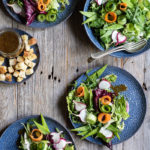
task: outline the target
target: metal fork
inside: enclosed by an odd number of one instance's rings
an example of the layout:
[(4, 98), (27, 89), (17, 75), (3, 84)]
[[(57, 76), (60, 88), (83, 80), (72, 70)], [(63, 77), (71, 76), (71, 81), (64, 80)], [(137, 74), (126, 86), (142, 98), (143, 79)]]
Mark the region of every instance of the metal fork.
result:
[(95, 60), (103, 57), (112, 53), (122, 51), (126, 51), (130, 53), (132, 53), (136, 52), (140, 50), (146, 45), (147, 41), (144, 39), (141, 40), (137, 42), (131, 42), (121, 46), (111, 49), (107, 51), (103, 51), (91, 54), (91, 56), (92, 57), (88, 58), (88, 61), (89, 63)]

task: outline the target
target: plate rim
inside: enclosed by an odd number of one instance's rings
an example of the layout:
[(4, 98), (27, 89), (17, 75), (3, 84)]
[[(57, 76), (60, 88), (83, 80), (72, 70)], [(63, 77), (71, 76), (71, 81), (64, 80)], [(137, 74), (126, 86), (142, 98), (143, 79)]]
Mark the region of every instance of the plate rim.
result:
[[(8, 128), (11, 128), (14, 124), (19, 122), (25, 119), (32, 118), (32, 117), (35, 118), (39, 117), (41, 115), (29, 115), (31, 116), (26, 116), (16, 120), (11, 123), (5, 128), (4, 127), (4, 132), (2, 133), (0, 137), (0, 141), (2, 141), (3, 135), (4, 137), (6, 133)], [(58, 124), (66, 130), (68, 135), (70, 136), (72, 141), (75, 148), (75, 150), (76, 150), (76, 145), (73, 137), (72, 136), (71, 132), (62, 124), (58, 121), (52, 118), (53, 117), (49, 117), (45, 115), (43, 117), (57, 123)]]
[[(144, 122), (147, 112), (147, 100), (143, 89), (141, 85), (137, 79), (130, 73), (126, 70), (119, 67), (115, 66), (108, 65), (107, 67), (118, 69), (122, 71), (124, 71), (133, 78), (134, 78), (137, 83), (141, 89), (143, 93), (144, 97), (143, 99), (145, 100), (145, 107), (144, 118), (143, 116), (142, 121), (135, 133), (133, 134), (128, 138), (120, 142), (114, 144), (113, 142), (113, 146), (114, 145), (120, 144), (128, 140), (136, 134), (142, 126)], [(92, 138), (94, 141), (92, 141), (86, 138), (85, 140), (91, 143), (93, 143), (99, 145), (105, 145), (101, 142), (101, 138), (100, 141), (100, 143), (95, 142), (95, 137), (94, 139), (92, 136)], [(104, 66), (105, 65), (100, 65), (97, 67), (92, 68), (88, 74), (91, 74), (89, 73), (93, 71), (93, 70), (97, 70)], [(76, 80), (73, 80), (78, 82), (83, 75), (84, 77), (86, 72), (82, 73)], [(70, 121), (74, 129), (75, 129), (75, 123), (72, 122), (71, 116), (69, 116), (69, 118)], [(76, 136), (78, 136), (77, 133)], [(68, 114), (69, 115), (69, 111)], [(97, 71), (94, 71), (95, 72)]]
[[(39, 66), (40, 62), (40, 56), (41, 58), (40, 50), (38, 44), (39, 43), (35, 44), (37, 47), (37, 51), (39, 55), (38, 60), (37, 58), (38, 62), (37, 61), (36, 66), (33, 68), (35, 68), (34, 73), (28, 76), (29, 77), (24, 79), (20, 82), (15, 81), (14, 83), (12, 82), (4, 81), (0, 81), (0, 84), (4, 84), (8, 85), (6, 84), (11, 85), (20, 84), (27, 81), (28, 80), (35, 74)], [(7, 29), (11, 29), (18, 32), (24, 32), (22, 33), (29, 35), (27, 36), (34, 37), (31, 35), (27, 32), (23, 30), (16, 28), (3, 28), (0, 30)], [(19, 33), (18, 33), (19, 35), (21, 34)]]
[[(96, 48), (100, 51), (106, 51), (104, 49), (94, 35), (92, 29), (87, 26), (89, 25), (85, 24), (84, 23), (84, 28), (87, 35), (89, 39)], [(132, 53), (131, 54), (131, 55), (126, 54), (126, 56), (120, 56), (120, 54), (116, 54), (117, 52), (116, 53), (112, 53), (108, 55), (118, 58), (129, 58), (138, 56), (149, 50), (149, 49), (144, 50), (144, 48), (145, 48), (147, 44), (146, 43), (145, 47), (140, 50), (138, 51), (140, 52)], [(87, 4), (89, 0), (87, 0), (86, 0), (84, 6), (83, 11), (88, 11), (85, 9)], [(94, 38), (95, 39), (91, 38), (91, 36), (88, 30), (90, 30), (92, 33)], [(84, 15), (83, 17), (83, 21), (85, 21), (86, 17)], [(148, 39), (147, 42), (147, 43), (150, 42)], [(98, 41), (98, 46), (97, 44)], [(93, 0), (90, 0), (91, 1)]]
[(29, 25), (27, 25), (24, 23), (19, 19), (19, 20), (14, 17), (14, 15), (17, 15), (15, 13), (11, 12), (10, 8), (5, 4), (5, 1), (8, 1), (6, 0), (2, 0), (2, 2), (6, 12), (8, 13), (9, 17), (10, 17), (18, 23), (24, 25), (24, 26), (36, 29), (43, 29), (53, 27), (58, 25), (61, 24), (61, 23), (66, 21), (70, 18), (74, 11), (78, 2), (78, 0), (76, 0), (76, 3), (73, 7), (72, 11), (61, 21), (55, 24), (50, 24), (39, 26), (33, 26), (32, 23)]

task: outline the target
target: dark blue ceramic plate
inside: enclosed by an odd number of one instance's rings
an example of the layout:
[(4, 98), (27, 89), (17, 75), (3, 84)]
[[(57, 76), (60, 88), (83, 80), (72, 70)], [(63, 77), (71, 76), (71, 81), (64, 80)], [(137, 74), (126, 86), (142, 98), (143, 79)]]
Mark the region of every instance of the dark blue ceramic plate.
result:
[[(131, 74), (126, 71), (119, 68), (118, 67), (108, 66), (104, 73), (100, 76), (103, 77), (109, 74), (114, 74), (118, 76), (117, 80), (114, 85), (125, 84), (128, 88), (128, 90), (124, 92), (121, 93), (126, 96), (128, 100), (130, 107), (130, 113), (129, 111), (130, 117), (125, 122), (125, 129), (119, 134), (120, 136), (120, 140), (115, 137), (112, 141), (112, 144), (117, 144), (122, 142), (128, 139), (134, 135), (138, 130), (142, 124), (143, 123), (146, 112), (146, 99), (142, 88), (139, 83)], [(93, 143), (101, 145), (102, 143), (100, 139), (96, 139), (92, 137), (88, 137), (87, 140)], [(79, 86), (82, 82), (86, 80), (86, 76), (83, 74), (82, 76), (77, 79), (77, 86)], [(94, 73), (96, 71), (102, 67), (99, 67), (94, 69), (87, 75), (90, 75)], [(76, 128), (80, 126), (80, 124), (76, 124), (71, 121), (73, 125), (74, 128)]]
[[(125, 51), (117, 52), (109, 55), (116, 57), (120, 58), (120, 57), (124, 58), (127, 57), (131, 57), (136, 56), (140, 54), (141, 54), (146, 51), (149, 50), (150, 46), (150, 40), (148, 40), (147, 44), (144, 48), (139, 51), (135, 53), (129, 53)], [(92, 43), (100, 50), (104, 51), (104, 49), (101, 45), (98, 40), (94, 35), (92, 30), (89, 28), (87, 24), (84, 24), (85, 29), (88, 36)], [(91, 0), (86, 0), (85, 6), (84, 7), (84, 11), (88, 11), (88, 10)], [(87, 20), (86, 19), (85, 15), (83, 18), (83, 21)]]
[[(2, 135), (0, 139), (0, 150), (18, 150), (17, 145), (16, 143), (19, 138), (19, 136), (18, 131), (24, 128), (23, 127), (21, 124), (22, 123), (26, 123), (27, 121), (28, 120), (32, 118), (36, 118), (40, 116), (35, 115), (37, 116), (34, 116), (26, 117), (22, 119), (15, 122), (6, 129)], [(57, 128), (62, 131), (63, 131), (64, 135), (65, 135), (65, 139), (68, 141), (71, 141), (75, 147), (75, 144), (71, 135), (68, 130), (59, 123), (53, 119), (48, 117), (45, 117), (45, 119), (50, 130), (51, 131), (55, 131), (56, 127)], [(76, 150), (76, 148), (74, 149)]]
[[(16, 84), (21, 83), (27, 80), (28, 79), (34, 74), (38, 67), (40, 60), (40, 52), (37, 44), (36, 44), (30, 48), (33, 48), (34, 49), (34, 53), (37, 55), (37, 59), (32, 62), (36, 63), (36, 66), (34, 68), (34, 73), (28, 76), (26, 76), (26, 78), (21, 82), (17, 82), (16, 78), (12, 76), (12, 82), (4, 81), (0, 81), (1, 83), (12, 84)], [(23, 35), (25, 34), (28, 35), (29, 39), (33, 37), (24, 31), (18, 29), (14, 29), (18, 34)], [(5, 61), (3, 65), (8, 67), (9, 63), (9, 61), (6, 57), (5, 60)], [(24, 55), (22, 54), (24, 53), (20, 54), (20, 55)]]
[[(46, 22), (41, 23), (36, 20), (35, 18), (35, 21), (31, 24), (29, 26), (29, 27), (36, 28), (44, 28), (51, 27), (60, 23), (68, 18), (69, 18), (69, 17), (72, 13), (73, 12), (78, 1), (79, 0), (69, 0), (70, 3), (63, 12), (58, 14), (58, 17), (56, 21), (51, 23), (44, 21)], [(8, 0), (2, 0), (5, 8), (9, 14), (10, 14), (12, 18), (16, 20), (17, 22), (25, 24), (24, 19), (25, 18), (22, 18), (18, 15), (13, 12), (7, 5)]]

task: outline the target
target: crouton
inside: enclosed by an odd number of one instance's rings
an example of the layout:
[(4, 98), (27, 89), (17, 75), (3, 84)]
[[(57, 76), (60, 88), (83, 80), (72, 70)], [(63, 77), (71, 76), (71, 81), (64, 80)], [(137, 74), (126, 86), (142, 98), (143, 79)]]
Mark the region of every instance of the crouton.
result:
[(9, 73), (6, 74), (6, 79), (4, 80), (11, 82), (12, 80), (12, 75)]
[(30, 47), (26, 42), (25, 45), (25, 51), (30, 51)]
[(14, 68), (11, 66), (12, 67), (8, 67), (8, 71), (9, 73), (13, 73), (14, 72)]
[(0, 81), (5, 81), (6, 76), (4, 75), (6, 74), (0, 74)]
[(17, 63), (15, 67), (16, 70), (26, 70), (27, 68), (27, 67), (24, 62), (19, 62), (21, 63)]
[(21, 77), (17, 77), (17, 82), (19, 82), (23, 81), (23, 78)]
[(23, 41), (28, 41), (28, 35), (22, 35), (21, 37)]
[(24, 60), (23, 56), (18, 56), (17, 58), (17, 62), (24, 62)]
[(32, 47), (29, 52), (32, 53), (34, 53), (34, 49)]
[(0, 66), (0, 74), (5, 74), (7, 71), (7, 67), (5, 66)]
[(16, 65), (17, 61), (16, 59), (9, 59), (9, 65), (12, 66)]
[(13, 74), (14, 77), (18, 77), (19, 75), (19, 71), (15, 71)]
[(4, 62), (5, 58), (1, 56), (0, 57), (0, 64), (1, 66)]
[(30, 75), (33, 74), (34, 70), (33, 72), (33, 68), (28, 69), (26, 71), (26, 75)]
[(23, 70), (21, 70), (19, 74), (19, 77), (26, 78), (26, 74), (25, 76), (26, 72)]
[(32, 38), (28, 40), (28, 44), (31, 46), (36, 44), (37, 42), (38, 41), (34, 38)]
[(24, 55), (23, 56), (24, 58), (28, 58), (29, 55), (30, 57), (31, 53), (28, 51), (24, 51)]
[(32, 61), (36, 59), (37, 59), (37, 58), (36, 54), (30, 54), (28, 57), (28, 59)]

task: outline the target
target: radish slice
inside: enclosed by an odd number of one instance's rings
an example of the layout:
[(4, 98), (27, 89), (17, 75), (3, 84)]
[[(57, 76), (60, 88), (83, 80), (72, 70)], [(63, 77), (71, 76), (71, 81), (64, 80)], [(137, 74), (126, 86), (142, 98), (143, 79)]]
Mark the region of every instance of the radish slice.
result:
[(50, 133), (52, 142), (55, 144), (60, 142), (61, 137), (60, 137), (63, 132), (63, 131), (58, 132), (60, 133), (54, 132)]
[(74, 100), (73, 101), (74, 105), (75, 103), (75, 109), (78, 111), (80, 111), (86, 108), (86, 104), (79, 102), (78, 102)]
[(114, 43), (117, 43), (117, 36), (118, 32), (116, 30), (112, 32), (112, 39)]
[(96, 2), (99, 6), (107, 2), (109, 0), (95, 0)]
[(76, 115), (77, 114), (72, 114), (74, 115), (78, 117), (79, 117), (82, 122), (86, 122), (87, 110), (88, 109), (84, 109), (80, 111), (80, 114)]
[(61, 138), (59, 142), (59, 143), (53, 145), (56, 150), (61, 150), (65, 148), (67, 144), (72, 144), (72, 142), (69, 142), (67, 141), (63, 138)]
[(102, 134), (107, 138), (112, 138), (113, 136), (113, 132), (109, 131), (111, 130), (106, 129), (103, 127), (102, 127), (99, 132)]
[(127, 100), (126, 103), (126, 112), (129, 113), (129, 104)]
[(21, 10), (23, 9), (16, 4), (18, 3), (8, 4), (7, 2), (7, 6), (11, 7), (16, 14), (21, 14), (23, 10)]
[(110, 82), (106, 80), (102, 80), (101, 82), (100, 80), (99, 87), (101, 89), (109, 89), (111, 87), (111, 83)]
[(117, 36), (117, 43), (119, 44), (124, 43), (127, 39), (128, 38), (120, 33), (118, 33)]

